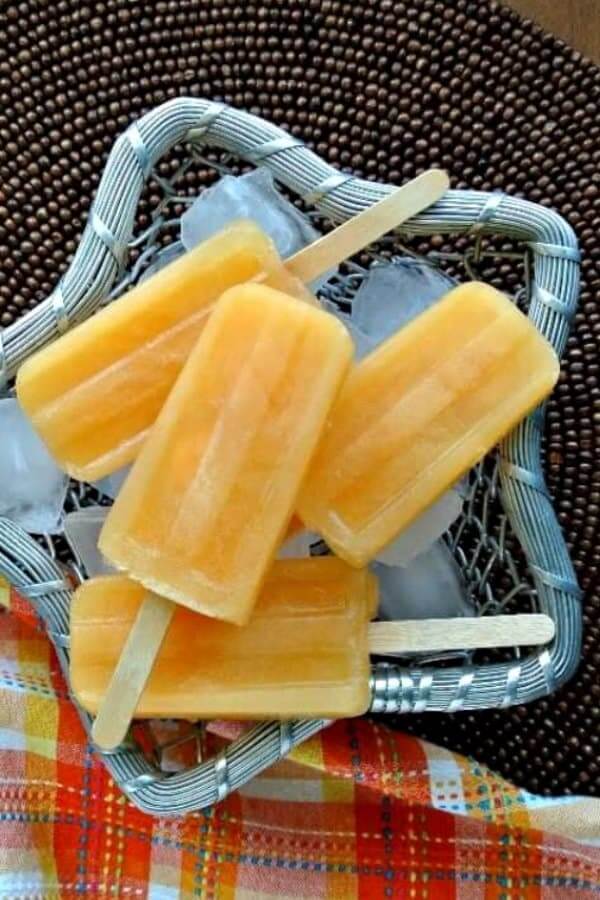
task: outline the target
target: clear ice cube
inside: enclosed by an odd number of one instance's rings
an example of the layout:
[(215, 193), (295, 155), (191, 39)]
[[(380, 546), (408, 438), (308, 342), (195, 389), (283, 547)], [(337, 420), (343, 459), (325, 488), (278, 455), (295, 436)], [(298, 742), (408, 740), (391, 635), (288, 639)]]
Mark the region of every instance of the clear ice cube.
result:
[(378, 617), (383, 620), (392, 620), (460, 617), (474, 615), (474, 609), (460, 567), (444, 540), (439, 540), (405, 566), (391, 566), (378, 562), (372, 563), (371, 567), (379, 579), (380, 597)]
[(109, 511), (110, 507), (93, 506), (83, 508), (67, 514), (64, 523), (64, 529), (66, 537), (76, 557), (83, 567), (88, 577), (109, 574), (116, 571), (103, 556), (98, 548), (98, 538)]
[(68, 478), (59, 468), (14, 398), (2, 398), (0, 404), (0, 515), (8, 518), (31, 533), (55, 533), (61, 530), (62, 512), (68, 485)]
[(376, 561), (392, 566), (405, 566), (418, 555), (423, 553), (446, 532), (462, 512), (464, 502), (463, 497), (457, 488), (452, 488), (443, 495), (427, 509), (406, 529), (396, 538), (376, 555)]
[(426, 261), (409, 257), (400, 257), (390, 263), (374, 264), (363, 280), (352, 301), (352, 323), (366, 336), (379, 344), (430, 306), (456, 285), (454, 280)]
[(311, 556), (311, 550), (312, 546), (322, 543), (319, 534), (305, 530), (303, 530), (294, 534), (285, 541), (280, 548), (277, 554), (277, 558), (281, 559), (290, 558), (305, 558)]
[(364, 333), (356, 324), (351, 315), (345, 312), (334, 302), (325, 298), (321, 298), (321, 306), (334, 315), (345, 325), (349, 332), (354, 343), (354, 354), (356, 361), (362, 359), (376, 347), (376, 341), (372, 338)]
[(95, 482), (92, 482), (93, 486), (101, 493), (115, 500), (118, 494), (131, 469), (131, 465), (128, 465)]
[(203, 191), (181, 218), (181, 239), (187, 251), (210, 237), (235, 219), (244, 218), (252, 219), (272, 238), (283, 260), (314, 241), (320, 235), (298, 210), (284, 197), (277, 190), (271, 173), (262, 167), (242, 176), (225, 175), (213, 186)]

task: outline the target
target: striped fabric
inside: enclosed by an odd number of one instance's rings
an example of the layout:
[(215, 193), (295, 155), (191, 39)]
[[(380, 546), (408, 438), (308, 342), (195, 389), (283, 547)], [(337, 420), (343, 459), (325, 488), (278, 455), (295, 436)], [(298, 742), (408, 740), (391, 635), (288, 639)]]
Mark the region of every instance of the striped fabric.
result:
[[(13, 594), (7, 601), (11, 609), (0, 613), (0, 898), (69, 898), (88, 896), (166, 900), (199, 897), (209, 900), (272, 898), (422, 898), (450, 900), (597, 898), (600, 894), (600, 802), (590, 799), (541, 800), (509, 785), (478, 764), (366, 720), (341, 721), (302, 746), (287, 759), (214, 808), (180, 819), (154, 819), (139, 812), (121, 795), (88, 745), (48, 642), (36, 624), (28, 604)], [(230, 723), (214, 722), (207, 735), (207, 752), (214, 752), (239, 729)]]

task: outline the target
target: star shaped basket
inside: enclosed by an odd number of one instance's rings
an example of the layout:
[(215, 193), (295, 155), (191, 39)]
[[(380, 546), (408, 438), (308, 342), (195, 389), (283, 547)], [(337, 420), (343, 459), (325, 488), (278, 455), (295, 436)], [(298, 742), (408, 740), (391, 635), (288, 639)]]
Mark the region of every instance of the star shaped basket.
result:
[[(147, 267), (172, 251), (171, 241), (182, 211), (194, 199), (185, 193), (185, 174), (192, 165), (206, 170), (206, 181), (244, 165), (265, 166), (318, 226), (345, 221), (390, 193), (395, 187), (361, 179), (333, 168), (290, 134), (254, 116), (217, 102), (181, 97), (156, 108), (126, 130), (113, 146), (76, 254), (61, 282), (45, 302), (0, 334), (0, 381), (6, 388), (26, 357), (134, 285)], [(463, 513), (445, 538), (459, 564), (478, 615), (518, 612), (544, 612), (554, 620), (556, 632), (552, 644), (539, 648), (412, 657), (395, 661), (372, 659), (372, 713), (472, 710), (526, 703), (554, 691), (572, 675), (579, 658), (581, 639), (580, 591), (543, 476), (541, 460), (544, 409), (537, 409), (470, 473)], [(523, 263), (524, 282), (515, 299), (560, 356), (564, 349), (578, 296), (579, 256), (576, 237), (561, 217), (545, 207), (499, 193), (451, 190), (440, 201), (409, 221), (359, 262), (351, 262), (323, 292), (333, 300), (352, 299), (372, 260), (387, 260), (414, 236), (455, 235), (460, 250), (431, 257), (437, 265), (462, 263), (468, 278), (481, 260), (508, 256)], [(114, 779), (140, 809), (156, 815), (181, 815), (216, 802), (288, 753), (291, 748), (328, 725), (322, 721), (262, 722), (214, 757), (177, 772), (165, 771), (165, 744), (156, 747), (154, 762), (132, 739), (102, 758)], [(34, 604), (47, 629), (67, 678), (69, 655), (69, 610), (72, 580), (66, 568), (77, 571), (77, 564), (61, 534), (34, 538), (7, 519), (0, 519), (0, 572)], [(150, 224), (133, 237), (138, 201), (149, 181), (156, 204)], [(70, 507), (98, 503), (98, 493), (88, 485), (72, 482), (66, 501)], [(177, 145), (180, 162), (167, 178), (159, 169), (159, 162)], [(488, 249), (484, 241), (495, 236), (511, 240), (511, 250)], [(80, 709), (83, 724), (90, 732), (91, 718)]]

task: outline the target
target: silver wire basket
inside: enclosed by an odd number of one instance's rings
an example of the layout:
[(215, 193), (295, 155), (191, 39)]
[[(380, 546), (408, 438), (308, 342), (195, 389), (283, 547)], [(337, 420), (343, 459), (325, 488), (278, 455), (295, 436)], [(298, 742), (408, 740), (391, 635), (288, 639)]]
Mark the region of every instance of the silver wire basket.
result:
[[(129, 127), (113, 146), (76, 254), (59, 285), (46, 301), (0, 334), (0, 382), (8, 389), (19, 366), (28, 356), (126, 290), (160, 255), (174, 253), (165, 235), (172, 235), (181, 209), (193, 199), (180, 187), (190, 166), (201, 165), (209, 178), (241, 163), (268, 167), (282, 189), (303, 203), (308, 215), (323, 226), (350, 218), (394, 189), (335, 170), (293, 137), (266, 121), (219, 103), (183, 97), (160, 106)], [(525, 652), (517, 648), (493, 659), (465, 653), (439, 659), (373, 660), (372, 671), (372, 713), (474, 710), (528, 702), (554, 691), (572, 675), (578, 663), (581, 640), (580, 591), (543, 477), (541, 459), (544, 412), (540, 407), (471, 473), (463, 514), (446, 539), (461, 567), (478, 615), (517, 611), (543, 611), (554, 619), (557, 634), (551, 645)], [(473, 246), (448, 258), (462, 258), (468, 276), (480, 258), (499, 254), (482, 248), (484, 236), (498, 235), (519, 242), (519, 250), (506, 254), (523, 260), (527, 278), (516, 299), (561, 356), (577, 303), (579, 272), (577, 242), (570, 227), (550, 209), (498, 193), (451, 190), (440, 201), (408, 222), (370, 257), (384, 260), (401, 248), (400, 238), (434, 235), (473, 235)], [(152, 814), (181, 815), (219, 801), (328, 724), (322, 721), (262, 722), (215, 756), (187, 770), (168, 775), (130, 740), (103, 759), (111, 775), (137, 807)], [(6, 519), (0, 519), (0, 571), (37, 608), (68, 679), (70, 580), (64, 564), (77, 573), (77, 560), (66, 551), (63, 536), (31, 536)], [(367, 269), (351, 261), (322, 291), (333, 303), (350, 300)], [(160, 198), (149, 226), (133, 238), (138, 201), (148, 181)], [(67, 501), (70, 508), (99, 502), (98, 493), (89, 486), (72, 482)], [(184, 155), (170, 176), (159, 173), (159, 163), (176, 145)], [(91, 717), (79, 709), (84, 726), (90, 734)]]

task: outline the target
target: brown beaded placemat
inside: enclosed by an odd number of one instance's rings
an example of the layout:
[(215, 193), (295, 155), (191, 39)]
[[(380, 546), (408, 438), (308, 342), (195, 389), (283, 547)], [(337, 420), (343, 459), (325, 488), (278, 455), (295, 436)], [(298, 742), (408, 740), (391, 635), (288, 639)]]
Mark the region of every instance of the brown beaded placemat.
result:
[(394, 724), (474, 756), (520, 784), (538, 792), (600, 792), (600, 596), (598, 576), (600, 397), (599, 369), (600, 313), (594, 298), (600, 283), (599, 113), (600, 70), (568, 47), (498, 4), (484, 0), (273, 0), (258, 4), (200, 0), (82, 2), (78, 0), (26, 0), (0, 11), (0, 324), (6, 326), (49, 294), (74, 250), (107, 155), (117, 134), (141, 113), (169, 98), (184, 94), (224, 100), (288, 127), (332, 163), (380, 180), (401, 183), (432, 163), (449, 169), (454, 186), (504, 190), (556, 208), (576, 229), (583, 248), (583, 283), (580, 308), (560, 383), (550, 406), (547, 436), (547, 475), (586, 595), (584, 660), (576, 678), (559, 694), (523, 708), (471, 714), (396, 717)]

